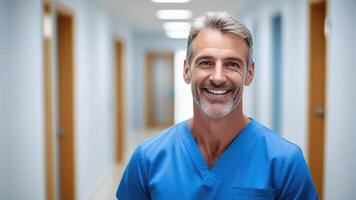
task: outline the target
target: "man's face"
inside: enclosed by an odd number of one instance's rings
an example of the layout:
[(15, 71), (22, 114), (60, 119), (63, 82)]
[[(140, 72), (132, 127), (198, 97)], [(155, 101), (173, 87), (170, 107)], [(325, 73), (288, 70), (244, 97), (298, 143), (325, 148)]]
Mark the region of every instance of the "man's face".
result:
[(244, 85), (249, 85), (252, 81), (254, 69), (253, 64), (248, 70), (246, 63), (249, 49), (244, 39), (231, 33), (222, 33), (218, 31), (206, 28), (200, 32), (192, 43), (193, 54), (191, 63), (185, 62), (184, 71), (184, 78), (187, 83), (191, 83), (192, 92), (194, 101), (199, 108), (207, 115), (214, 118), (220, 118), (225, 116), (232, 112), (239, 104), (241, 107), (241, 103)]

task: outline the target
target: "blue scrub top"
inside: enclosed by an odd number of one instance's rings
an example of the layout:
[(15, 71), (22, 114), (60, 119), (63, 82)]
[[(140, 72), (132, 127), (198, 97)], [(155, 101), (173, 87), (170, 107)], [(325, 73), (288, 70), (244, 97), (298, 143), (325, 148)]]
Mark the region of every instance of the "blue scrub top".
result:
[(309, 171), (300, 148), (296, 145), (281, 138), (259, 123), (252, 119), (246, 127), (241, 131), (215, 163), (213, 167), (209, 169), (190, 131), (187, 121), (177, 124), (139, 145), (133, 154), (120, 182), (116, 195), (117, 199), (124, 200), (128, 199), (133, 200), (155, 199), (168, 200), (190, 200), (237, 199), (241, 200), (246, 199), (301, 199), (305, 200), (318, 199)]

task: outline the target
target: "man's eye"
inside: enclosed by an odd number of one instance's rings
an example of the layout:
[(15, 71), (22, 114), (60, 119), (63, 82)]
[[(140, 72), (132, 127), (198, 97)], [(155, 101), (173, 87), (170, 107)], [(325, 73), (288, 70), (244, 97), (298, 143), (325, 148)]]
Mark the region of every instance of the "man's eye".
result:
[(214, 64), (210, 61), (201, 61), (199, 64), (199, 65), (204, 66), (210, 66)]

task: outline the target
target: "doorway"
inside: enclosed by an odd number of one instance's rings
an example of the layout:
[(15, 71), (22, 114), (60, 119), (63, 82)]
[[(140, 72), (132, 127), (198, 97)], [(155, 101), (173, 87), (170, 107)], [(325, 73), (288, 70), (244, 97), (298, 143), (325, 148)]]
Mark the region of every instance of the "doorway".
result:
[(74, 120), (74, 80), (73, 39), (73, 28), (74, 18), (71, 11), (62, 7), (57, 7), (56, 20), (57, 52), (57, 68), (58, 77), (57, 75), (58, 87), (58, 114), (59, 136), (58, 140), (59, 156), (59, 165), (60, 199), (67, 200), (74, 200), (76, 197), (75, 174), (75, 143)]
[(325, 95), (326, 87), (325, 89), (326, 75), (326, 38), (324, 34), (324, 26), (326, 15), (326, 1), (318, 1), (316, 2), (311, 2), (309, 7), (310, 17), (309, 29), (310, 43), (309, 80), (309, 99), (308, 118), (309, 122), (308, 133), (308, 153), (309, 151), (308, 162), (315, 185), (320, 198), (323, 199), (324, 163), (324, 145), (325, 141), (324, 132), (325, 104)]
[(174, 55), (172, 52), (162, 53), (148, 52), (146, 55), (146, 117), (146, 128), (152, 129), (153, 128), (163, 128), (171, 126), (174, 122), (174, 78), (173, 74), (174, 70)]

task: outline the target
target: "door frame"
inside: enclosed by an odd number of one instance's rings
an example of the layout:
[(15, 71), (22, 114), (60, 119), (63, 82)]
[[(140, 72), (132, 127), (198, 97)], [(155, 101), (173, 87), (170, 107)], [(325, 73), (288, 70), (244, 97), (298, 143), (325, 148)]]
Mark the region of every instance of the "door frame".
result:
[(53, 23), (49, 24), (45, 24), (45, 18), (49, 16), (52, 23), (53, 21), (53, 12), (51, 3), (49, 0), (43, 2), (43, 16), (42, 20), (44, 28), (49, 25), (50, 35), (46, 35), (43, 31), (43, 66), (44, 88), (44, 126), (45, 134), (44, 132), (45, 156), (45, 182), (46, 200), (54, 200), (56, 195), (56, 191), (55, 160), (55, 141), (54, 116), (53, 107), (54, 103), (53, 98), (53, 77), (52, 79), (53, 71)]
[(125, 102), (124, 98), (125, 96), (124, 65), (125, 45), (122, 39), (116, 39), (114, 40), (115, 62), (115, 86), (116, 92), (115, 90), (116, 98), (116, 162), (120, 163), (124, 162), (125, 142)]

